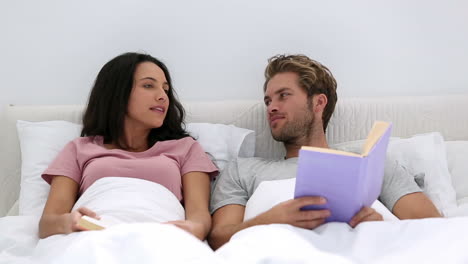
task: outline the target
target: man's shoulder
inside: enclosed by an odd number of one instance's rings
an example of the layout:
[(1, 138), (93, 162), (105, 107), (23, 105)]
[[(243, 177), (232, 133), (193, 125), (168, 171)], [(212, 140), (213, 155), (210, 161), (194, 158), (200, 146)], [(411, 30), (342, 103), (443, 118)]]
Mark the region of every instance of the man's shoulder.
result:
[(265, 167), (269, 167), (274, 166), (279, 164), (283, 161), (282, 160), (276, 159), (271, 159), (259, 157), (252, 157), (246, 158), (242, 157), (238, 157), (236, 161), (235, 161), (239, 169), (248, 169), (246, 170), (259, 169)]
[(234, 174), (238, 176), (241, 175), (244, 177), (247, 176), (246, 173), (250, 175), (253, 171), (253, 169), (257, 167), (261, 167), (268, 163), (268, 160), (263, 158), (255, 157), (247, 157), (249, 158), (241, 157), (237, 157), (237, 158), (230, 161), (226, 167), (222, 172), (222, 174)]
[(284, 162), (284, 159), (280, 159), (276, 158), (276, 159), (271, 158), (255, 157), (238, 157), (236, 161), (245, 164), (264, 164), (268, 165), (275, 164), (279, 163)]

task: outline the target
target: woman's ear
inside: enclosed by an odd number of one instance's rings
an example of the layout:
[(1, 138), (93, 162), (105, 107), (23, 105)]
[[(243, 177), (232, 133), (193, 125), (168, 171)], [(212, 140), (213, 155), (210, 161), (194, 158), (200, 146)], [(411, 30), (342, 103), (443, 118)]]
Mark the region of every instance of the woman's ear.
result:
[(317, 94), (313, 96), (313, 101), (314, 113), (322, 113), (324, 110), (328, 102), (328, 100), (325, 94)]

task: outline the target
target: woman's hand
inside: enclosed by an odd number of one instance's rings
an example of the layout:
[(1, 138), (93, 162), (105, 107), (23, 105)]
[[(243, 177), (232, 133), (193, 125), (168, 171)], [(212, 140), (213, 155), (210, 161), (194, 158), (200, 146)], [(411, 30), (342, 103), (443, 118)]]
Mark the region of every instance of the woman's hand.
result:
[(172, 224), (190, 233), (196, 237), (201, 240), (204, 240), (206, 235), (206, 231), (204, 225), (201, 223), (189, 220), (179, 220), (175, 221), (171, 221), (164, 223), (167, 224)]
[(77, 209), (72, 211), (71, 212), (64, 215), (65, 219), (64, 228), (65, 235), (74, 232), (80, 231), (84, 231), (87, 230), (83, 228), (78, 225), (78, 223), (81, 217), (85, 215), (96, 219), (99, 220), (100, 218), (95, 212), (85, 207), (81, 207)]

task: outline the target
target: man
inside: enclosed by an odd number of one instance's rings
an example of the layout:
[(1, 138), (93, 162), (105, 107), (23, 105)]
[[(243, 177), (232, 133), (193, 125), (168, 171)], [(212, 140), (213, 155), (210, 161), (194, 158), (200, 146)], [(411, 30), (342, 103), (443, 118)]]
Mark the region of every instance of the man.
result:
[[(209, 243), (215, 249), (227, 242), (234, 233), (252, 226), (264, 224), (290, 224), (297, 227), (312, 229), (322, 224), (331, 213), (327, 210), (319, 210), (301, 211), (300, 208), (306, 205), (327, 203), (323, 197), (305, 197), (288, 200), (249, 220), (243, 222), (245, 205), (259, 184), (263, 181), (286, 179), (295, 177), (299, 150), (303, 145), (328, 148), (325, 131), (334, 110), (337, 99), (335, 79), (329, 70), (321, 64), (302, 55), (280, 55), (271, 58), (265, 71), (264, 100), (267, 110), (267, 115), (273, 139), (284, 143), (286, 151), (286, 158), (278, 160), (268, 160), (257, 158), (239, 159), (235, 162), (230, 163), (218, 178), (214, 185), (211, 201), (211, 212), (213, 216), (212, 230), (209, 236)], [(384, 181), (380, 199), (399, 219), (431, 217), (438, 217), (440, 214), (430, 200), (423, 194), (411, 175), (406, 172), (405, 168), (397, 165), (396, 173)], [(348, 223), (353, 227), (362, 222), (382, 220), (382, 216), (372, 208), (364, 207)]]

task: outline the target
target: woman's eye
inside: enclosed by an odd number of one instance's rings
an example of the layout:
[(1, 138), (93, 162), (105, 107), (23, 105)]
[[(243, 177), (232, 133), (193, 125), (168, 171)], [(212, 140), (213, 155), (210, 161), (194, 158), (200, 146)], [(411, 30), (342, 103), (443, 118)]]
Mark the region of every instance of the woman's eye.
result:
[(150, 84), (144, 84), (143, 87), (146, 88), (151, 88), (154, 87)]

